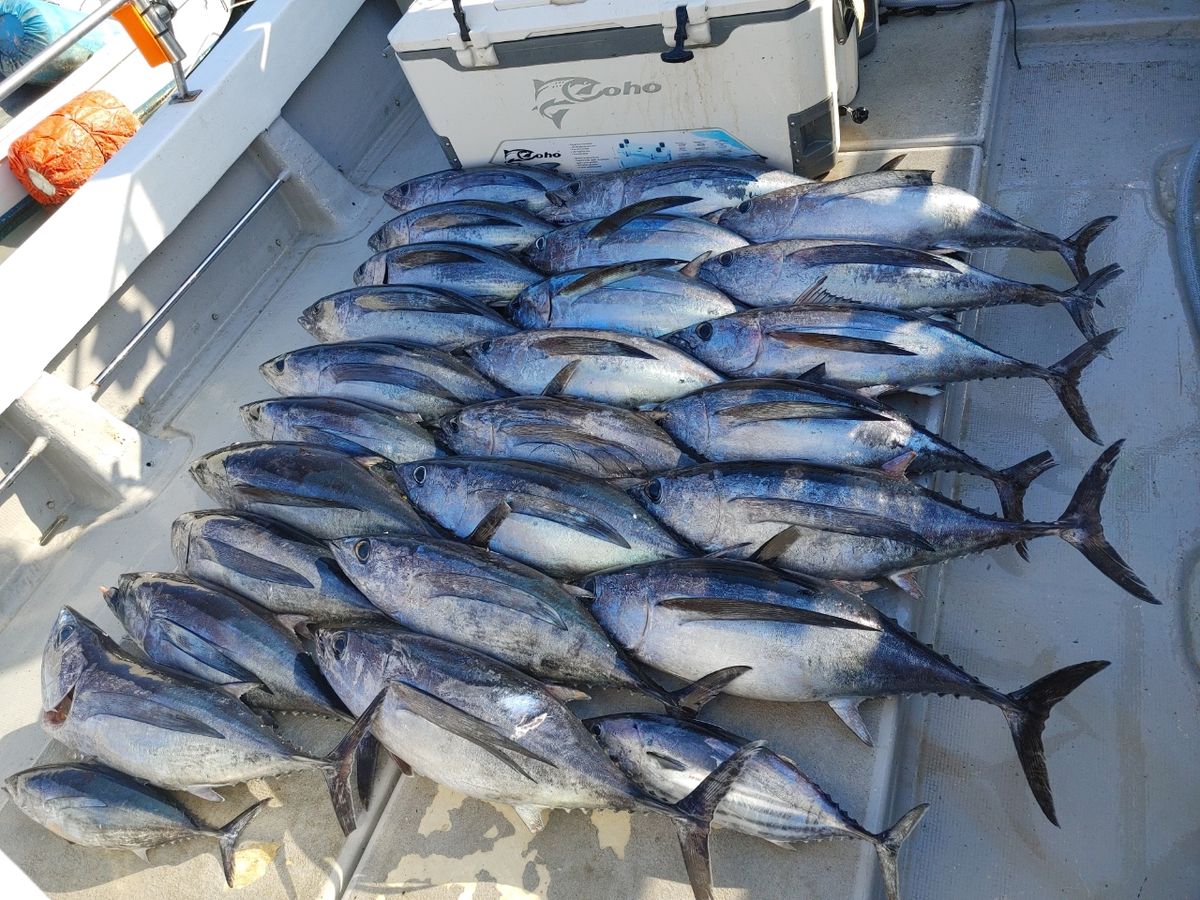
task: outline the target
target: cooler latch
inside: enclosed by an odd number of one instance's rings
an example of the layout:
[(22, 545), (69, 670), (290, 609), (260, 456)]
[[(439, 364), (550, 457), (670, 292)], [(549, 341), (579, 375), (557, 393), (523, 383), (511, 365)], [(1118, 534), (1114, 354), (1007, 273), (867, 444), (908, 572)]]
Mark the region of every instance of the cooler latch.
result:
[(693, 57), (684, 47), (705, 45), (711, 43), (711, 34), (706, 2), (683, 4), (671, 4), (663, 9), (662, 22), (664, 41), (673, 48), (661, 54), (661, 58), (666, 62), (687, 62)]
[(487, 32), (479, 29), (470, 29), (460, 0), (452, 0), (453, 15), (458, 26), (458, 34), (450, 34), (450, 47), (454, 50), (459, 64), (466, 68), (490, 67), (499, 65), (498, 57)]

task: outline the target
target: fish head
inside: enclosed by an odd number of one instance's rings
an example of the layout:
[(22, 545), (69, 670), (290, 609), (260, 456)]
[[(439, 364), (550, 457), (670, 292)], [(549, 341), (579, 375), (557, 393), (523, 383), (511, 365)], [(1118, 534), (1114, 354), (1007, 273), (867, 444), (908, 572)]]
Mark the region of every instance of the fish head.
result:
[(758, 355), (761, 342), (760, 331), (734, 314), (729, 316), (705, 320), (665, 336), (662, 340), (679, 348), (717, 371), (732, 374), (742, 371), (751, 365)]
[(541, 235), (524, 250), (525, 261), (540, 271), (548, 273), (570, 267), (561, 264), (561, 259), (568, 254), (561, 240), (557, 238), (558, 231)]
[(490, 418), (469, 407), (464, 407), (447, 414), (434, 421), (431, 427), (438, 441), (453, 452), (460, 454), (465, 453), (482, 452), (482, 448), (489, 448), (493, 446), (495, 430)]
[(200, 539), (200, 530), (208, 515), (208, 511), (191, 511), (180, 515), (172, 522), (170, 538), (172, 553), (181, 569), (186, 569), (193, 541)]
[(500, 339), (488, 339), (468, 345), (461, 351), (480, 374), (497, 381), (497, 375), (502, 372), (508, 359), (512, 354), (508, 348), (509, 343)]
[(628, 493), (636, 499), (666, 528), (700, 545), (720, 531), (720, 504), (713, 501), (715, 494), (715, 476), (709, 467), (704, 465), (657, 475), (628, 488)]
[(286, 352), (264, 362), (259, 367), (260, 373), (269, 385), (279, 393), (285, 396), (292, 392), (299, 372), (300, 361), (294, 352)]
[(384, 224), (368, 238), (368, 246), (372, 251), (377, 252), (407, 243), (409, 239), (408, 230), (408, 217), (401, 215)]
[(546, 196), (552, 206), (560, 215), (573, 221), (602, 217), (614, 212), (624, 206), (624, 181), (620, 178), (599, 176), (582, 179), (576, 179), (554, 190), (546, 192)]
[(151, 591), (145, 589), (136, 573), (124, 573), (120, 577), (117, 587), (104, 587), (100, 589), (103, 598), (110, 610), (134, 640), (141, 644), (145, 638), (150, 618)]
[(402, 212), (433, 204), (442, 200), (442, 187), (447, 178), (441, 173), (434, 173), (408, 180), (397, 185), (385, 192), (384, 199), (392, 207)]
[(698, 275), (700, 279), (719, 288), (732, 297), (751, 292), (760, 275), (763, 253), (758, 245), (750, 247), (724, 251), (711, 257), (700, 265)]
[(640, 754), (641, 738), (636, 716), (625, 714), (612, 714), (585, 719), (584, 724), (594, 737), (608, 756), (624, 771), (628, 772), (630, 766)]
[(709, 419), (706, 405), (702, 397), (695, 394), (690, 394), (660, 404), (653, 412), (653, 420), (676, 441), (694, 455), (704, 456), (709, 440)]
[(104, 660), (117, 651), (116, 645), (99, 627), (70, 607), (66, 605), (60, 612), (48, 637), (42, 656), (41, 678), (44, 718), (48, 724), (60, 724), (69, 709), (75, 687), (84, 670), (88, 665)]
[(465, 470), (455, 462), (438, 459), (429, 459), (407, 463), (397, 468), (397, 481), (409, 500), (417, 507), (444, 523), (443, 518), (453, 515), (450, 506), (462, 509), (464, 505), (460, 502), (446, 503), (446, 499), (459, 496)]
[(589, 603), (589, 611), (618, 645), (636, 654), (648, 628), (651, 606), (643, 588), (644, 580), (640, 574), (640, 567), (587, 577), (579, 585), (593, 595)]
[(383, 687), (391, 648), (389, 631), (381, 627), (349, 627), (330, 624), (312, 627), (317, 665), (336, 694), (351, 711), (358, 714), (370, 703)]
[(552, 311), (553, 279), (545, 279), (524, 289), (508, 303), (508, 315), (521, 328), (543, 328), (549, 325)]
[(383, 285), (388, 283), (388, 257), (391, 252), (389, 249), (376, 253), (361, 264), (353, 273), (353, 281), (356, 286), (377, 285)]
[(299, 324), (310, 334), (319, 341), (336, 339), (328, 334), (328, 326), (336, 317), (336, 308), (332, 298), (325, 298), (315, 302), (304, 309), (298, 317)]
[(230, 501), (228, 474), (225, 467), (226, 455), (224, 451), (218, 450), (201, 457), (193, 462), (189, 468), (189, 473), (198, 486), (208, 495), (219, 502), (226, 503)]
[(240, 409), (240, 414), (244, 425), (250, 435), (259, 440), (268, 441), (274, 439), (277, 425), (274, 401), (261, 400), (245, 404)]
[(748, 198), (736, 206), (728, 208), (716, 218), (716, 223), (722, 227), (746, 237), (752, 236), (746, 232), (755, 232), (754, 226), (767, 205), (762, 198)]

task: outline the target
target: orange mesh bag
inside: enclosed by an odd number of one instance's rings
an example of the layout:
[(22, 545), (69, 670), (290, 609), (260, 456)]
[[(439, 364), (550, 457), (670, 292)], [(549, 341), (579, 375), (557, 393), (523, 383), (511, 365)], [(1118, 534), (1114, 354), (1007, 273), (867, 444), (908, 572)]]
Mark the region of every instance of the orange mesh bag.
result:
[(8, 163), (15, 176), (34, 199), (45, 205), (63, 204), (95, 172), (123, 146), (138, 129), (140, 122), (118, 99), (103, 91), (89, 91), (80, 95), (50, 115), (12, 143), (8, 153)]

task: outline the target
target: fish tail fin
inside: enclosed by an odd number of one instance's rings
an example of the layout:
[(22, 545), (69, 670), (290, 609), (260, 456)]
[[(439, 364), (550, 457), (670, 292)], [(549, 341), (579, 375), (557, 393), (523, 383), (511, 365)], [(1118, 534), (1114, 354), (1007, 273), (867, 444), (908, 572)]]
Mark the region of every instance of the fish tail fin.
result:
[(319, 762), (338, 820), (344, 834), (348, 835), (356, 828), (356, 821), (350, 779), (359, 745), (367, 735), (375, 715), (386, 695), (386, 690), (379, 693), (358, 718), (335, 748)]
[(1100, 509), (1112, 470), (1124, 441), (1120, 439), (1105, 450), (1082, 478), (1066, 510), (1055, 525), (1055, 533), (1077, 549), (1106, 576), (1129, 593), (1148, 603), (1157, 604), (1161, 603), (1107, 540), (1104, 534)]
[[(992, 473), (992, 478), (998, 494), (1004, 518), (1014, 522), (1023, 522), (1025, 518), (1023, 504), (1026, 492), (1034, 480), (1057, 464), (1049, 451), (1043, 451), (1009, 467)], [(1028, 549), (1025, 541), (1020, 541), (1015, 546), (1022, 558), (1028, 560)]]
[(887, 900), (900, 900), (898, 854), (901, 847), (918, 825), (928, 810), (929, 804), (923, 803), (914, 807), (906, 813), (894, 824), (882, 833), (873, 836), (873, 845), (878, 857)]
[(1113, 329), (1090, 340), (1048, 368), (1039, 370), (1042, 376), (1054, 391), (1069, 416), (1083, 434), (1095, 443), (1101, 443), (1079, 389), (1079, 384), (1083, 371), (1099, 356), (1103, 353), (1111, 342), (1119, 333), (1121, 329)]
[(1113, 263), (1079, 280), (1078, 284), (1071, 288), (1058, 292), (1059, 302), (1066, 309), (1085, 338), (1092, 339), (1098, 335), (1093, 310), (1096, 305), (1103, 305), (1096, 294), (1123, 273), (1122, 266)]
[(234, 887), (234, 859), (236, 847), (244, 830), (252, 820), (268, 802), (266, 799), (257, 802), (216, 831), (215, 835), (218, 841), (218, 845), (222, 866), (226, 881), (229, 887)]
[(697, 715), (704, 706), (718, 695), (735, 679), (752, 668), (748, 666), (733, 666), (714, 671), (675, 691), (664, 692), (666, 696), (661, 699), (675, 712), (689, 718)]
[(708, 775), (694, 790), (671, 807), (687, 872), (696, 900), (714, 900), (709, 842), (711, 823), (717, 807), (731, 788), (747, 762), (765, 747), (765, 741), (756, 741), (745, 744)]
[(1090, 275), (1086, 265), (1086, 253), (1089, 246), (1102, 232), (1116, 220), (1117, 216), (1104, 216), (1087, 223), (1069, 237), (1063, 240), (1060, 252), (1077, 279), (1082, 281)]
[(1004, 709), (1023, 770), (1031, 790), (1040, 808), (1052, 824), (1059, 825), (1050, 788), (1042, 737), (1042, 733), (1052, 708), (1091, 677), (1110, 665), (1109, 661), (1095, 660), (1077, 664), (1055, 671), (1008, 695), (1010, 705)]

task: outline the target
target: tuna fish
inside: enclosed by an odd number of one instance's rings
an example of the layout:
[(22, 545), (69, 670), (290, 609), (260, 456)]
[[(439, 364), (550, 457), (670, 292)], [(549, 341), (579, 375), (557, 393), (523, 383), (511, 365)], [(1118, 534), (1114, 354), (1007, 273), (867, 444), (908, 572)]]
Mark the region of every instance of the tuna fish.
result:
[(735, 206), (744, 200), (795, 185), (811, 183), (809, 179), (779, 169), (755, 159), (732, 159), (688, 159), (587, 176), (547, 192), (547, 197), (561, 221), (577, 221), (610, 215), (625, 207), (647, 199), (685, 195), (697, 198), (677, 210), (683, 214), (698, 216)]
[(320, 539), (380, 532), (431, 534), (431, 530), (393, 485), (391, 464), (379, 458), (368, 465), (338, 451), (312, 444), (263, 442), (232, 445), (212, 452), (191, 464), (191, 476), (207, 494), (222, 505), (271, 517)]
[(1101, 443), (1078, 388), (1083, 370), (1106, 349), (1120, 331), (1113, 330), (1096, 337), (1048, 368), (1008, 356), (983, 345), (947, 325), (899, 311), (860, 306), (793, 306), (750, 310), (695, 325), (663, 339), (729, 376), (745, 377), (798, 376), (818, 371), (822, 380), (847, 387), (866, 388), (875, 393), (968, 380), (1014, 377), (1039, 377), (1049, 385), (1081, 432), (1094, 442)]
[(716, 462), (795, 459), (826, 465), (887, 469), (891, 473), (915, 475), (944, 470), (974, 474), (994, 483), (1006, 518), (1023, 520), (1023, 497), (1031, 482), (1055, 463), (1047, 451), (1006, 469), (995, 469), (967, 454), (898, 411), (854, 391), (819, 382), (784, 379), (745, 379), (725, 382), (667, 402), (644, 414), (655, 419), (677, 442), (699, 458)]
[(517, 397), (466, 407), (437, 421), (436, 427), (440, 440), (455, 453), (462, 455), (503, 457), (542, 462), (576, 470), (598, 478), (639, 477), (689, 464), (692, 460), (682, 452), (667, 433), (641, 413), (587, 401), (556, 397)]
[(414, 243), (431, 242), (460, 242), (513, 252), (523, 249), (540, 236), (554, 230), (555, 226), (513, 204), (484, 200), (456, 200), (413, 209), (392, 219), (379, 228), (368, 241), (371, 250), (376, 252)]
[(454, 642), (494, 657), (545, 682), (579, 688), (618, 688), (648, 694), (673, 707), (678, 700), (645, 676), (638, 665), (613, 644), (573, 591), (533, 569), (492, 552), (451, 541), (386, 537), (345, 538), (331, 544), (340, 565), (376, 606), (406, 628)]
[(429, 242), (403, 246), (378, 252), (360, 265), (353, 275), (356, 286), (381, 285), (421, 286), (441, 290), (448, 290), (486, 303), (508, 302), (524, 288), (542, 279), (542, 275), (531, 269), (514, 256), (506, 252), (459, 242)]
[(786, 239), (811, 238), (860, 240), (920, 249), (965, 250), (992, 247), (1013, 247), (1061, 254), (1078, 281), (1087, 279), (1086, 252), (1092, 242), (1116, 219), (1112, 216), (1097, 218), (1066, 239), (1026, 226), (986, 204), (968, 192), (932, 181), (932, 172), (912, 170), (868, 173), (817, 186), (801, 185), (747, 200), (719, 215), (718, 223), (756, 243)]
[(209, 827), (199, 822), (167, 793), (108, 768), (90, 763), (39, 766), (16, 773), (4, 781), (4, 788), (23, 813), (59, 837), (82, 846), (131, 851), (144, 861), (148, 861), (147, 851), (158, 846), (200, 837), (216, 839), (225, 878), (230, 887), (234, 886), (234, 853), (242, 832), (268, 801), (260, 800), (220, 828)]
[(397, 343), (362, 341), (319, 345), (287, 352), (263, 364), (259, 369), (270, 385), (283, 396), (316, 395), (336, 397), (364, 402), (396, 411), (417, 413), (424, 418), (434, 418), (464, 404), (499, 398), (504, 393), (458, 358), (438, 349), (405, 345)]
[(832, 243), (797, 240), (753, 245), (719, 254), (698, 265), (699, 277), (746, 304), (760, 307), (789, 305), (823, 279), (823, 296), (836, 302), (931, 313), (953, 313), (965, 309), (1015, 304), (1041, 305), (1060, 304), (1068, 311), (1085, 338), (1097, 335), (1093, 314), (1098, 291), (1123, 272), (1119, 265), (1110, 265), (1064, 290), (1006, 279), (945, 256), (920, 251), (861, 243)]
[(407, 464), (398, 469), (398, 478), (410, 501), (454, 535), (533, 566), (553, 576), (574, 577), (605, 568), (658, 559), (689, 555), (689, 549), (674, 538), (625, 493), (603, 482), (566, 469), (532, 462), (475, 457), (448, 457)]
[[(996, 705), (1008, 722), (1016, 749), (1032, 792), (1048, 820), (1058, 825), (1047, 772), (1041, 733), (1053, 706), (1110, 663), (1103, 661), (1083, 662), (1058, 670), (1009, 695), (984, 684), (923, 643), (855, 595), (814, 579), (785, 575), (757, 565), (726, 560), (675, 560), (596, 575), (583, 583), (595, 593), (593, 612), (615, 640), (642, 662), (684, 678), (699, 666), (751, 666), (723, 689), (733, 695), (784, 702), (826, 702), (863, 741), (871, 742), (857, 705), (869, 698), (916, 694), (948, 694)], [(807, 621), (813, 611), (842, 619), (832, 625)]]
[(660, 475), (630, 490), (667, 527), (702, 550), (770, 562), (783, 568), (831, 580), (868, 581), (898, 575), (933, 563), (1039, 537), (1056, 536), (1077, 548), (1093, 565), (1127, 592), (1149, 603), (1160, 603), (1105, 538), (1099, 508), (1123, 441), (1118, 441), (1105, 450), (1085, 475), (1061, 518), (1052, 522), (1011, 521), (981, 513), (905, 479), (872, 470), (791, 462), (708, 463)]
[(394, 208), (403, 212), (438, 203), (474, 199), (514, 204), (535, 213), (551, 205), (544, 192), (562, 187), (570, 179), (547, 168), (506, 165), (498, 165), (467, 169), (450, 169), (419, 176), (395, 186), (384, 194), (385, 201)]
[(348, 289), (325, 297), (305, 309), (299, 318), (300, 324), (319, 341), (376, 340), (395, 341), (417, 346), (447, 347), (512, 333), (515, 328), (483, 302), (450, 291), (416, 286), (373, 286)]
[(69, 607), (64, 607), (50, 635), (42, 661), (43, 729), (52, 737), (85, 756), (168, 790), (186, 791), (207, 800), (223, 800), (213, 788), (305, 770), (322, 771), (341, 824), (348, 834), (354, 823), (348, 780), (355, 746), (362, 740), (361, 732), (352, 731), (327, 758), (313, 757), (288, 746), (244, 703), (206, 683), (183, 676), (173, 676), (126, 656), (105, 633)]
[(373, 616), (379, 611), (355, 588), (338, 566), (326, 545), (269, 518), (225, 510), (186, 512), (174, 521), (171, 533), (172, 550), (180, 570), (194, 578), (242, 595), (274, 613), (317, 621), (332, 621)]
[(697, 900), (713, 900), (707, 837), (713, 811), (748, 760), (760, 752), (762, 743), (747, 744), (683, 800), (670, 806), (642, 792), (616, 767), (578, 718), (536, 680), (494, 659), (437, 638), (396, 631), (321, 628), (317, 634), (317, 656), (331, 683), (350, 707), (359, 713), (383, 745), (418, 773), (467, 796), (513, 806), (533, 832), (542, 829), (542, 809), (607, 809), (653, 811), (669, 816), (678, 827), (687, 869)]
[[(759, 837), (790, 849), (807, 842), (839, 838), (865, 841), (873, 847), (878, 857), (888, 900), (900, 900), (898, 851), (927, 811), (929, 804), (920, 804), (901, 817), (891, 828), (877, 834), (865, 829), (790, 760), (765, 749), (748, 763), (714, 815), (713, 825)], [(749, 741), (711, 725), (654, 714), (617, 714), (584, 720), (598, 741), (628, 778), (648, 793), (669, 803), (683, 797), (737, 750)]]
[(463, 351), (482, 373), (520, 395), (561, 394), (631, 408), (667, 400), (722, 380), (716, 373), (687, 354), (652, 338), (588, 329), (549, 329), (541, 331), (524, 332), (471, 345)]
[(664, 261), (652, 261), (621, 264), (594, 271), (576, 271), (554, 276), (524, 290), (509, 304), (508, 315), (523, 328), (596, 328), (657, 337), (705, 320), (736, 312), (738, 307), (719, 290), (703, 282), (663, 267)]
[(340, 704), (295, 635), (264, 609), (251, 602), (219, 588), (203, 585), (183, 575), (145, 572), (122, 574), (117, 588), (101, 588), (105, 601), (137, 645), (158, 666), (205, 680), (260, 708), (339, 716), (343, 714)]
[(680, 206), (696, 199), (689, 197), (668, 197), (645, 200), (600, 219), (591, 219), (565, 226), (539, 238), (525, 251), (526, 258), (537, 268), (550, 273), (595, 266), (605, 266), (641, 260), (664, 259), (685, 263), (706, 252), (718, 253), (747, 245), (746, 240), (730, 230), (702, 219), (660, 214), (656, 211)]
[(432, 435), (412, 419), (416, 414), (395, 412), (356, 401), (321, 396), (317, 397), (290, 397), (257, 401), (240, 407), (242, 418), (251, 437), (265, 441), (285, 441), (321, 444), (355, 456), (377, 455), (396, 463), (439, 455)]

